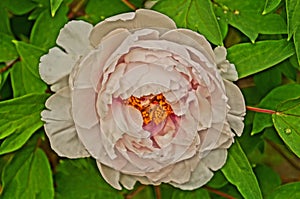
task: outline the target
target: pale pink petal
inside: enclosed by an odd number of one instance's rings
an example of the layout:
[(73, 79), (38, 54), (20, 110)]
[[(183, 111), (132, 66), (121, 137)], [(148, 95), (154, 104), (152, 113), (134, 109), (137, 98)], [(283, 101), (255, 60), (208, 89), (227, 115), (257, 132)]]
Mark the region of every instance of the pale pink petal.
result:
[(230, 125), (237, 135), (239, 136), (242, 134), (244, 126), (243, 119), (244, 116), (246, 112), (245, 103), (243, 96), (239, 88), (231, 82), (224, 80), (224, 82), (226, 90), (226, 94), (228, 97), (228, 104), (230, 108), (227, 118)]
[(209, 168), (214, 171), (218, 170), (219, 169), (225, 164), (227, 156), (227, 150), (225, 149), (216, 149), (211, 151), (210, 151), (207, 156), (202, 159), (201, 161)]
[(53, 95), (47, 100), (46, 105), (48, 110), (44, 110), (41, 114), (43, 122), (45, 120), (44, 128), (45, 126), (45, 131), (50, 141), (51, 146), (56, 153), (61, 156), (72, 158), (88, 157), (89, 154), (78, 137), (72, 117), (70, 113), (71, 109), (70, 101), (71, 101), (70, 97), (70, 93), (68, 87), (59, 91)]
[(99, 125), (96, 125), (89, 129), (83, 128), (75, 124), (76, 130), (79, 138), (82, 142), (85, 147), (91, 155), (93, 157), (96, 159), (99, 159), (103, 157), (107, 156), (106, 150), (104, 148), (101, 143), (103, 142), (103, 139), (102, 139)]
[(57, 47), (53, 47), (55, 48), (50, 49), (49, 54), (42, 56), (40, 60), (39, 71), (41, 78), (48, 84), (52, 84), (57, 82), (68, 75), (69, 75), (73, 68), (76, 62), (76, 59), (72, 57), (72, 56), (65, 53)]
[(122, 174), (120, 178), (120, 182), (126, 189), (131, 190), (133, 189), (136, 182), (137, 181), (134, 176), (126, 175)]
[(97, 165), (101, 173), (103, 178), (113, 187), (116, 189), (121, 190), (122, 190), (122, 188), (119, 182), (120, 178), (120, 172), (113, 169), (104, 165), (97, 161)]
[(211, 46), (204, 36), (203, 36), (198, 33), (188, 29), (175, 29), (167, 32), (161, 36), (161, 39), (165, 39), (169, 41), (172, 41), (176, 43), (192, 47), (200, 51), (205, 57), (205, 61), (207, 58), (210, 62), (214, 62), (214, 53), (212, 50)]
[(191, 177), (188, 182), (182, 184), (174, 183), (174, 182), (169, 184), (171, 184), (174, 186), (184, 190), (193, 190), (198, 188), (202, 186), (208, 182), (213, 176), (213, 172), (208, 169), (205, 165), (205, 164), (200, 161), (194, 171), (192, 172)]
[(201, 142), (201, 146), (200, 151), (204, 153), (204, 152), (207, 153), (212, 150), (218, 147), (218, 140), (220, 139), (222, 130), (223, 130), (224, 123), (219, 123), (215, 124), (212, 124), (211, 128), (199, 132), (199, 134)]
[(229, 61), (226, 60), (227, 51), (225, 50), (227, 49), (222, 46), (221, 46), (214, 48), (214, 51), (216, 59), (216, 63), (221, 75), (223, 78), (231, 81), (235, 81), (238, 80), (238, 75), (234, 64), (230, 64)]
[(91, 34), (90, 39), (93, 46), (97, 46), (100, 42), (103, 37), (113, 30), (119, 28), (125, 28), (130, 30), (144, 28), (156, 28), (171, 29), (175, 29), (176, 27), (174, 21), (165, 15), (162, 14), (152, 10), (140, 9), (139, 9), (134, 13), (127, 13), (115, 16), (111, 18), (108, 18), (102, 22), (101, 22), (95, 26)]
[(67, 53), (74, 55), (77, 57), (87, 54), (92, 48), (90, 44), (89, 37), (93, 27), (92, 25), (86, 22), (82, 21), (71, 21), (65, 25), (61, 30), (58, 36), (56, 43), (60, 46), (65, 49)]
[(73, 90), (72, 95), (72, 111), (74, 120), (76, 124), (76, 125), (80, 126), (84, 128), (90, 128), (99, 122), (99, 121), (96, 110), (96, 93), (95, 93), (93, 88), (89, 88), (87, 89), (77, 89)]
[(61, 89), (67, 87), (69, 87), (69, 76), (65, 76), (65, 77), (61, 79), (57, 82), (51, 85), (50, 89), (52, 90), (50, 91), (56, 92)]

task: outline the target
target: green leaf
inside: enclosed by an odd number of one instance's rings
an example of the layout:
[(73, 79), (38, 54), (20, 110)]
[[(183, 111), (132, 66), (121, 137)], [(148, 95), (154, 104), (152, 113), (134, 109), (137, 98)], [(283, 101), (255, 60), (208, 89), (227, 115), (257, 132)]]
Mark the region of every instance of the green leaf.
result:
[(32, 1), (32, 0), (4, 0), (5, 7), (14, 14), (19, 15), (23, 15), (29, 12), (34, 9), (37, 5), (37, 4)]
[(271, 67), (286, 59), (291, 56), (295, 53), (293, 43), (286, 41), (286, 38), (281, 40), (273, 40), (261, 41), (254, 44), (248, 43), (238, 44), (233, 46), (228, 49), (228, 60), (233, 63), (234, 63), (237, 69), (240, 78), (242, 78), (256, 73)]
[(185, 191), (178, 189), (174, 189), (176, 190), (172, 190), (172, 195), (171, 199), (193, 199), (197, 198), (206, 199), (210, 199), (210, 197), (208, 191), (204, 189), (197, 189), (193, 191)]
[(67, 16), (68, 8), (65, 4), (62, 4), (58, 10), (54, 17), (52, 17), (50, 13), (47, 9), (42, 12), (36, 20), (31, 32), (30, 39), (31, 43), (45, 50), (48, 50), (49, 48), (54, 46), (58, 35), (60, 30), (68, 20)]
[(71, 198), (82, 199), (90, 198), (93, 199), (100, 198), (104, 198), (123, 199), (123, 197), (119, 191), (113, 188), (103, 180), (100, 173), (95, 164), (95, 160), (84, 158), (86, 159), (66, 160), (62, 160), (57, 168), (57, 172), (55, 176), (57, 188), (56, 189), (56, 198), (59, 199)]
[(215, 172), (213, 177), (207, 184), (207, 186), (217, 189), (218, 189), (228, 184), (228, 182), (220, 170)]
[(265, 2), (265, 6), (263, 11), (262, 14), (264, 15), (269, 13), (273, 11), (278, 7), (281, 2), (281, 0), (266, 0)]
[(294, 35), (294, 43), (297, 57), (298, 63), (298, 69), (300, 65), (300, 24), (299, 26), (295, 32)]
[(262, 195), (256, 178), (251, 167), (249, 162), (247, 158), (239, 144), (237, 140), (236, 139), (236, 143), (235, 143), (230, 147), (226, 164), (225, 165), (221, 170), (230, 183), (234, 184), (243, 196), (246, 199), (262, 199)]
[(286, 9), (287, 15), (288, 33), (288, 38), (289, 40), (298, 28), (299, 31), (300, 25), (300, 11), (299, 13), (300, 7), (300, 1), (298, 0), (286, 0)]
[(263, 96), (265, 95), (271, 90), (277, 86), (279, 86), (281, 83), (282, 78), (281, 76), (281, 72), (278, 67), (273, 67), (259, 73), (254, 76), (254, 81), (256, 85), (257, 91), (261, 93)]
[(264, 2), (261, 0), (234, 0), (236, 1), (228, 0), (214, 0), (214, 6), (216, 15), (219, 19), (236, 28), (246, 35), (250, 40), (254, 43), (259, 34), (286, 34), (287, 31), (285, 22), (283, 18), (277, 14), (273, 14), (263, 15), (261, 14), (263, 10), (264, 6)]
[(14, 93), (14, 97), (22, 96), (22, 95), (30, 93), (44, 93), (47, 88), (46, 84), (40, 79), (39, 70), (38, 68), (40, 56), (46, 53), (41, 49), (35, 46), (22, 42), (14, 41), (18, 52), (21, 58), (21, 62), (15, 64), (11, 72), (11, 77), (12, 85)]
[(0, 139), (6, 138), (2, 143), (0, 147), (0, 154), (8, 153), (16, 150), (22, 147), (35, 131), (42, 127), (43, 123), (40, 119), (40, 113), (44, 108), (44, 104), (48, 96), (47, 94), (31, 94), (25, 96), (5, 101), (0, 102)]
[(272, 115), (273, 122), (276, 129), (282, 139), (289, 148), (299, 157), (300, 157), (300, 107), (300, 98), (295, 99), (289, 100), (284, 102), (279, 105), (276, 114)]
[(264, 165), (259, 165), (254, 168), (254, 171), (256, 175), (264, 197), (265, 199), (267, 195), (268, 195), (277, 187), (281, 185), (281, 180), (279, 175), (269, 167), (268, 167)]
[(300, 187), (300, 182), (296, 182), (292, 183), (289, 183), (281, 186), (276, 189), (272, 192), (267, 199), (296, 199), (300, 198), (300, 191), (299, 193)]
[(49, 163), (47, 157), (43, 151), (39, 148), (35, 149), (32, 147), (26, 148), (17, 152), (10, 163), (6, 165), (2, 174), (3, 190), (1, 198), (5, 199), (20, 198), (29, 199), (33, 198), (46, 199), (50, 199), (54, 197), (54, 192), (52, 179), (52, 175)]
[(63, 1), (64, 0), (50, 0), (51, 12), (51, 16), (54, 17), (55, 15), (55, 14), (59, 8)]
[[(300, 89), (300, 85), (298, 84), (288, 84), (276, 88), (269, 92), (261, 101), (258, 106), (258, 107), (266, 109), (275, 110), (280, 103), (287, 100), (288, 99), (299, 97)], [(253, 124), (253, 128), (251, 134), (253, 135), (261, 132), (265, 128), (273, 126), (272, 118), (271, 114), (259, 113), (255, 113)]]
[(0, 20), (1, 18), (0, 23), (0, 32), (3, 33), (10, 35), (12, 35), (12, 32), (10, 26), (10, 22), (8, 12), (5, 8), (4, 6), (5, 6), (3, 2), (4, 1), (0, 1)]
[(96, 0), (89, 0), (86, 6), (85, 13), (86, 11), (87, 16), (87, 20), (94, 24), (98, 23), (98, 22), (103, 20), (108, 17), (118, 14), (132, 11), (132, 10), (121, 1), (114, 1), (114, 3), (111, 2), (111, 0), (100, 0), (102, 1)]
[(169, 0), (164, 0), (159, 2), (152, 8), (167, 15), (173, 19), (176, 23), (178, 27), (191, 29), (198, 32), (202, 34), (212, 43), (218, 45), (223, 45), (223, 37), (216, 17), (214, 13), (211, 1), (207, 0), (181, 0), (177, 1)]
[(13, 39), (15, 39), (11, 36), (0, 32), (0, 62), (4, 62), (13, 60), (17, 58), (18, 56), (18, 54), (16, 50), (15, 46), (12, 42)]

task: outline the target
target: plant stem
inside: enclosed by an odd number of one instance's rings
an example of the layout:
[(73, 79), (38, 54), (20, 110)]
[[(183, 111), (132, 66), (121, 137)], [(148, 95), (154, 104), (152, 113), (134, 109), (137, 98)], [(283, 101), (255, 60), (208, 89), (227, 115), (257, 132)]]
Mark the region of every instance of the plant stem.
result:
[(133, 10), (136, 10), (137, 9), (134, 4), (133, 4), (128, 0), (122, 0), (123, 3)]
[(15, 60), (11, 62), (7, 65), (2, 68), (0, 68), (0, 74), (5, 72), (13, 66), (16, 62), (20, 61), (20, 58), (16, 59)]
[(160, 187), (158, 186), (154, 186), (155, 193), (156, 197), (156, 199), (161, 199), (161, 194)]
[(234, 197), (230, 195), (215, 189), (207, 186), (204, 186), (204, 189), (206, 189), (211, 192), (223, 197), (227, 199), (237, 199), (235, 198)]
[(246, 106), (247, 110), (255, 112), (263, 113), (270, 114), (275, 114), (276, 112), (277, 111), (266, 109), (258, 108), (256, 107)]
[(145, 188), (147, 187), (144, 185), (140, 185), (139, 187), (132, 192), (126, 195), (125, 198), (126, 199), (131, 199), (141, 191)]

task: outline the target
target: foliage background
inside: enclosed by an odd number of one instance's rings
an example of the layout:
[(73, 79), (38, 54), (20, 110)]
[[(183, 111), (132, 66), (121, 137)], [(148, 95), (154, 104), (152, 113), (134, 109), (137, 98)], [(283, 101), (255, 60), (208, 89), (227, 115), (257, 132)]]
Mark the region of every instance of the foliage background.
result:
[(50, 148), (40, 120), (40, 113), (49, 94), (47, 87), (40, 78), (38, 72), (39, 58), (55, 45), (55, 41), (60, 29), (68, 20), (79, 19), (95, 24), (109, 16), (144, 7), (144, 0), (0, 0), (0, 156), (0, 198), (6, 199), (19, 198), (31, 199), (36, 198), (46, 199), (55, 198), (168, 198), (201, 198), (205, 199), (238, 198), (255, 199), (264, 198), (275, 199), (300, 198), (300, 72), (300, 0), (161, 0), (152, 8), (166, 14), (176, 21), (178, 26), (195, 30), (206, 36), (213, 46), (222, 45), (228, 48), (228, 59), (236, 65), (240, 78), (237, 84), (241, 88), (248, 106), (244, 134), (230, 147), (227, 163), (221, 170), (216, 172), (214, 178), (204, 187), (194, 191), (182, 191), (165, 184), (158, 187), (139, 185), (132, 191), (125, 190), (121, 191), (113, 190), (101, 177), (92, 158), (71, 160), (58, 157)]

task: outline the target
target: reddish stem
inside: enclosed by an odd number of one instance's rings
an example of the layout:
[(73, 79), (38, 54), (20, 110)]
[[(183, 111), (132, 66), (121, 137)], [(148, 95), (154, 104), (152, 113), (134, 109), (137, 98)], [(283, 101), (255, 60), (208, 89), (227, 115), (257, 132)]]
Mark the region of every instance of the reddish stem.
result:
[(237, 199), (232, 196), (223, 192), (217, 190), (207, 186), (205, 186), (204, 189), (208, 189), (207, 190), (214, 193), (227, 199)]
[(161, 194), (160, 187), (158, 186), (156, 186), (154, 187), (155, 191), (156, 199), (161, 199)]
[(2, 68), (0, 68), (0, 74), (3, 73), (11, 68), (14, 64), (20, 60), (20, 58), (19, 58), (17, 59), (16, 59), (7, 65)]
[(140, 185), (138, 188), (131, 193), (125, 196), (125, 199), (131, 199), (135, 196), (145, 188), (147, 187), (144, 185)]
[(256, 107), (246, 106), (247, 110), (255, 112), (263, 113), (270, 114), (275, 114), (276, 112), (277, 111), (266, 109), (258, 108)]
[(123, 3), (133, 10), (136, 10), (137, 9), (134, 4), (133, 4), (128, 0), (121, 0)]

